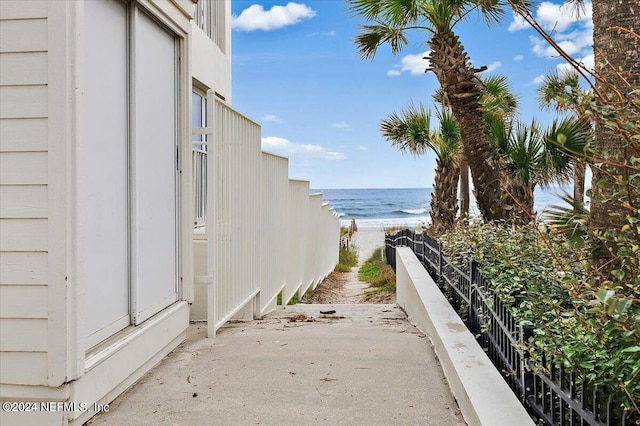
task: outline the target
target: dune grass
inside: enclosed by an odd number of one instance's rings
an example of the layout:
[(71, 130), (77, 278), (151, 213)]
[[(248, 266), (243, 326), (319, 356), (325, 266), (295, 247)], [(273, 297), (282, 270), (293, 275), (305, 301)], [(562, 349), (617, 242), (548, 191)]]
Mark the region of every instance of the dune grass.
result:
[(348, 246), (349, 247), (344, 246), (340, 248), (339, 257), (339, 261), (334, 270), (337, 272), (350, 272), (352, 267), (357, 266), (358, 261), (357, 252), (357, 248), (352, 244)]
[(396, 279), (394, 271), (386, 262), (382, 255), (382, 248), (377, 248), (370, 258), (359, 268), (358, 278), (362, 281), (370, 283), (370, 289), (364, 294), (389, 293), (395, 293), (396, 289)]

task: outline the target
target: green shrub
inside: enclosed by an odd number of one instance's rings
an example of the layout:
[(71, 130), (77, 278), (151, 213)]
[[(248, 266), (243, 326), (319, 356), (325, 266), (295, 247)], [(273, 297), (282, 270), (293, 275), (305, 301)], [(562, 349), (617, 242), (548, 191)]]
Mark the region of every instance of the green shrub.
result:
[[(543, 232), (536, 226), (517, 228), (492, 224), (472, 223), (466, 228), (462, 227), (442, 237), (444, 252), (453, 263), (467, 271), (471, 259), (477, 261), (482, 274), (492, 285), (491, 289), (506, 303), (517, 321), (527, 320), (533, 322), (535, 327), (534, 336), (529, 342), (528, 349), (534, 360), (540, 359), (543, 352), (559, 354), (566, 365), (575, 369), (592, 383), (597, 383), (600, 389), (615, 392), (627, 409), (637, 411), (640, 398), (640, 300), (639, 269), (635, 269), (635, 273), (621, 274), (622, 279), (616, 284), (609, 282), (607, 287), (602, 287), (592, 270), (588, 241), (583, 248), (575, 248), (563, 235)], [(640, 259), (637, 246), (621, 245), (634, 254), (623, 258), (630, 272)]]

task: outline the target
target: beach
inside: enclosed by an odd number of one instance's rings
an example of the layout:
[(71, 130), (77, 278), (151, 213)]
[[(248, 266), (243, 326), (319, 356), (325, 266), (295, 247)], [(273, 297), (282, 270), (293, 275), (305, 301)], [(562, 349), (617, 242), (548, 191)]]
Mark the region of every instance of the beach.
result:
[(384, 229), (380, 226), (374, 226), (364, 227), (357, 223), (358, 231), (352, 237), (352, 243), (358, 248), (358, 262), (359, 266), (371, 257), (376, 248), (383, 247), (384, 245)]
[(369, 289), (369, 284), (359, 280), (358, 273), (360, 266), (370, 258), (376, 249), (384, 247), (384, 229), (379, 226), (362, 226), (358, 225), (358, 231), (352, 235), (350, 245), (356, 249), (358, 258), (357, 266), (353, 267), (350, 272), (334, 272), (316, 287), (307, 303), (336, 304), (384, 303), (395, 303), (395, 294), (384, 294), (366, 296), (365, 292)]

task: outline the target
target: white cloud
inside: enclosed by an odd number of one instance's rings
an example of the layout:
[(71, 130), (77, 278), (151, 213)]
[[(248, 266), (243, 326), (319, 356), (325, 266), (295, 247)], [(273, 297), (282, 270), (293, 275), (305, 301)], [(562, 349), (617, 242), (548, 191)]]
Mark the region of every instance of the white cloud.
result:
[(400, 64), (394, 65), (394, 68), (388, 71), (387, 74), (389, 76), (397, 76), (405, 72), (409, 72), (413, 75), (417, 75), (424, 74), (426, 69), (430, 66), (428, 59), (423, 59), (428, 56), (431, 51), (427, 51), (422, 53), (416, 54), (409, 54), (401, 58)]
[(542, 74), (533, 79), (532, 83), (536, 85), (539, 85), (543, 83), (545, 75), (543, 74)]
[(559, 5), (545, 1), (540, 4), (536, 12), (536, 18), (546, 31), (551, 31), (553, 30), (561, 32), (565, 31), (572, 24), (576, 22), (592, 22), (592, 5), (591, 1), (586, 1), (582, 11), (576, 9), (575, 5), (568, 2)]
[(347, 122), (341, 121), (343, 122), (336, 122), (331, 124), (331, 126), (332, 128), (348, 130), (352, 128), (351, 127)]
[[(587, 0), (583, 9), (577, 9), (567, 1), (561, 4), (555, 4), (544, 0), (538, 7), (535, 13), (536, 19), (545, 30), (551, 33), (558, 46), (566, 53), (571, 56), (586, 57), (592, 53), (593, 37), (592, 5), (591, 1)], [(548, 44), (548, 42), (537, 36), (530, 36), (533, 53), (540, 57), (551, 58), (559, 57), (558, 52)]]
[[(577, 60), (580, 62), (588, 69), (593, 70), (595, 66), (595, 59), (593, 54), (591, 54)], [(555, 67), (560, 71), (570, 70), (574, 68), (566, 62), (565, 63), (559, 64)]]
[(363, 145), (358, 145), (357, 147), (356, 145), (356, 150), (361, 151), (366, 151), (367, 149), (367, 147)]
[(281, 123), (282, 121), (282, 119), (276, 115), (270, 114), (268, 114), (260, 118), (260, 121), (264, 123), (266, 122)]
[(487, 68), (486, 72), (488, 73), (494, 71), (502, 66), (502, 63), (499, 61), (494, 61), (494, 62), (487, 66)]
[(333, 37), (336, 35), (336, 31), (335, 30), (331, 30), (327, 32), (314, 32), (309, 34), (309, 36), (315, 37), (316, 36), (324, 36)]
[[(561, 4), (556, 4), (548, 1), (544, 1), (538, 5), (534, 15), (536, 20), (546, 31), (563, 32), (569, 28), (573, 23), (579, 23), (587, 27), (592, 27), (592, 4), (589, 0), (584, 3), (584, 9), (576, 9), (575, 5), (567, 1)], [(514, 17), (508, 28), (509, 31), (520, 31), (531, 27), (518, 15), (514, 13)]]
[[(577, 30), (568, 33), (563, 33), (557, 34), (554, 38), (560, 48), (569, 55), (579, 55), (586, 56), (591, 51), (591, 47), (593, 43), (593, 38), (591, 29)], [(530, 36), (530, 40), (533, 46), (532, 50), (537, 56), (549, 58), (559, 56), (558, 52), (544, 40), (538, 37)]]
[(344, 153), (328, 150), (328, 149), (318, 145), (302, 144), (296, 144), (284, 138), (270, 136), (262, 138), (262, 148), (282, 155), (309, 158), (332, 161), (344, 160), (348, 157)]
[(508, 31), (512, 32), (530, 28), (529, 24), (519, 15), (514, 13), (514, 18), (512, 22), (510, 24), (508, 28)]
[(517, 55), (512, 59), (515, 61), (522, 61), (524, 58), (524, 56), (522, 55)]
[(263, 30), (268, 31), (281, 28), (299, 23), (306, 19), (310, 19), (316, 15), (315, 11), (306, 5), (291, 2), (284, 6), (274, 6), (266, 12), (262, 5), (255, 4), (243, 10), (239, 16), (232, 16), (232, 28), (236, 30), (245, 31)]
[[(535, 13), (536, 19), (545, 30), (550, 32), (557, 45), (567, 54), (574, 57), (588, 58), (593, 52), (592, 48), (593, 40), (592, 1), (586, 0), (583, 9), (577, 9), (567, 1), (561, 4), (555, 4), (544, 0), (538, 7)], [(550, 58), (558, 58), (559, 54), (548, 42), (537, 36), (529, 36), (533, 53), (539, 57)]]

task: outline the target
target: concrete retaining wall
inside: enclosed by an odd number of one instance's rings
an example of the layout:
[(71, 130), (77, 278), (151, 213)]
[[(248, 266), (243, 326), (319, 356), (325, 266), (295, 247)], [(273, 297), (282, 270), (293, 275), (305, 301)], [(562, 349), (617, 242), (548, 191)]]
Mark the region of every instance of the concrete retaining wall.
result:
[(529, 415), (466, 327), (412, 251), (406, 247), (396, 247), (397, 301), (398, 305), (403, 308), (413, 323), (428, 335), (439, 358), (450, 386), (465, 419), (469, 425), (505, 426), (520, 425), (534, 425)]

